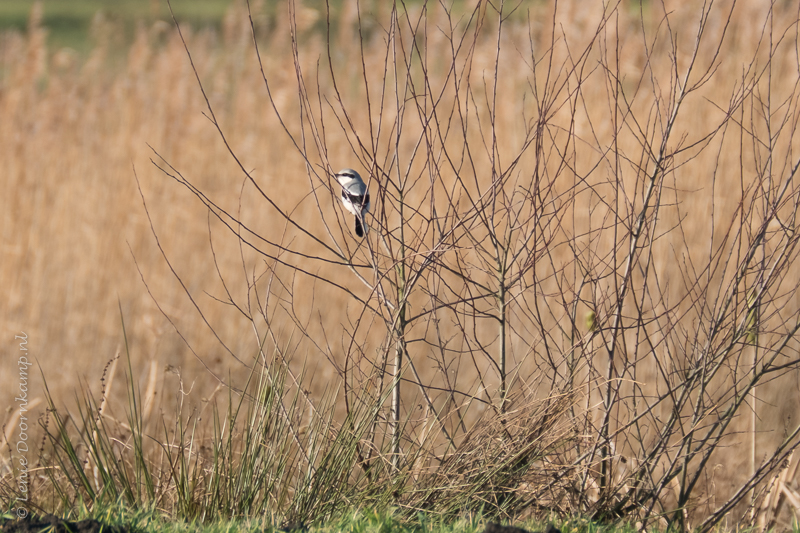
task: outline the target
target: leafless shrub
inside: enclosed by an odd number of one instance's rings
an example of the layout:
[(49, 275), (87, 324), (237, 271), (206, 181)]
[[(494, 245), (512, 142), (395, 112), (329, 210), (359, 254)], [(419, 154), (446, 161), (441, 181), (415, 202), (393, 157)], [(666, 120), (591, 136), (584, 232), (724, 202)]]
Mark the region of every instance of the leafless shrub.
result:
[[(349, 299), (341, 347), (331, 347), (328, 334), (295, 316), (295, 293), (276, 303), (273, 290), (250, 273), (247, 301), (227, 301), (251, 318), (258, 338), (273, 337), (271, 312), (282, 306), (302, 334), (335, 364), (344, 388), (340, 394), (347, 413), (362, 402), (365, 389), (394, 394), (388, 412), (379, 411), (359, 448), (359, 466), (366, 472), (383, 463), (397, 476), (425, 463), (424, 486), (454, 492), (490, 490), (478, 496), (485, 512), (520, 513), (519, 503), (547, 493), (552, 508), (606, 519), (623, 517), (710, 529), (766, 482), (798, 445), (799, 426), (794, 423), (762, 453), (745, 475), (731, 476), (736, 490), (713, 493), (709, 478), (720, 453), (746, 428), (742, 415), (756, 406), (758, 387), (797, 372), (800, 316), (793, 298), (797, 285), (795, 220), (800, 196), (797, 181), (798, 64), (776, 64), (796, 43), (796, 23), (779, 22), (775, 4), (746, 15), (735, 2), (710, 2), (672, 11), (662, 3), (639, 13), (639, 32), (623, 4), (604, 5), (565, 28), (558, 3), (542, 27), (542, 14), (513, 5), (480, 3), (471, 11), (457, 14), (445, 5), (397, 5), (368, 26), (358, 10), (351, 26), (340, 20), (339, 38), (361, 42), (358, 56), (341, 56), (329, 30), (325, 57), (306, 57), (296, 29), (294, 3), (289, 4), (297, 103), (294, 115), (282, 112), (259, 54), (266, 98), (307, 167), (305, 184), (295, 178), (297, 169), (280, 169), (288, 187), (306, 187), (309, 197), (299, 205), (283, 205), (279, 192), (259, 183), (238, 159), (207, 98), (209, 116), (252, 189), (285, 229), (277, 239), (248, 228), (246, 214), (227, 211), (163, 160), (155, 160), (162, 170), (192, 191), (248, 251), (261, 258), (271, 284), (301, 279), (343, 292)], [(373, 200), (372, 230), (363, 241), (353, 239), (338, 204), (334, 171), (357, 163), (366, 173)], [(762, 33), (747, 62), (733, 65), (726, 61), (744, 18), (759, 14)], [(428, 509), (434, 491), (424, 495), (401, 498), (410, 508)], [(534, 417), (536, 400), (562, 405), (550, 416)], [(550, 482), (535, 474), (546, 465), (560, 465)], [(470, 450), (476, 430), (490, 446)], [(490, 62), (475, 52), (489, 47), (494, 51)], [(546, 430), (560, 437), (538, 446)], [(244, 272), (253, 269), (243, 251)]]

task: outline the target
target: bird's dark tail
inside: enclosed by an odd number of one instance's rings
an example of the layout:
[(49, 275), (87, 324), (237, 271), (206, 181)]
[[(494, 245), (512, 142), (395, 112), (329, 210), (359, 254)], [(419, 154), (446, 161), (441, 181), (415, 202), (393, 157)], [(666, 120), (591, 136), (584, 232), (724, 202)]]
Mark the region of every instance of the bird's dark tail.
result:
[(364, 235), (364, 231), (362, 223), (359, 217), (357, 215), (355, 218), (355, 232), (358, 237), (363, 237)]

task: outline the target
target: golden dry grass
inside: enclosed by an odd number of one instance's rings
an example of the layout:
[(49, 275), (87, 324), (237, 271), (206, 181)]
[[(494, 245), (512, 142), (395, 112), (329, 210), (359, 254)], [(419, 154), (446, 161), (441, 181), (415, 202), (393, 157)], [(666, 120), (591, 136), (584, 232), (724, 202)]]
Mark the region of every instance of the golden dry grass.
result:
[[(111, 65), (103, 39), (84, 63), (63, 50), (46, 50), (43, 31), (33, 20), (27, 35), (5, 34), (0, 42), (0, 179), (2, 183), (2, 248), (0, 312), (8, 338), (23, 330), (56, 398), (67, 401), (81, 378), (97, 389), (104, 366), (122, 347), (121, 307), (135, 368), (143, 389), (153, 382), (153, 368), (180, 368), (184, 383), (201, 399), (219, 386), (157, 308), (139, 276), (200, 358), (217, 376), (240, 375), (242, 368), (214, 339), (159, 253), (133, 177), (137, 175), (161, 246), (216, 333), (239, 357), (255, 357), (257, 344), (250, 323), (210, 296), (225, 298), (209, 244), (209, 227), (217, 263), (235, 297), (244, 301), (249, 293), (243, 279), (264, 271), (263, 261), (246, 251), (243, 261), (237, 244), (195, 198), (150, 164), (154, 149), (187, 178), (258, 233), (276, 240), (297, 238), (248, 185), (204, 113), (206, 106), (176, 30), (162, 25), (141, 26), (123, 64)], [(269, 104), (252, 45), (246, 14), (239, 5), (230, 12), (221, 34), (183, 32), (214, 111), (233, 151), (258, 184), (309, 227), (323, 236), (323, 221), (310, 195), (304, 162), (284, 133)], [(687, 295), (675, 263), (702, 258), (724, 233), (742, 199), (741, 185), (760, 167), (755, 157), (742, 156), (741, 144), (753, 141), (737, 134), (716, 142), (709, 150), (690, 149), (672, 162), (671, 208), (664, 208), (661, 223), (670, 228), (680, 221), (691, 231), (674, 231), (655, 243), (663, 301), (652, 302), (652, 314)], [(581, 112), (560, 101), (552, 121), (564, 129), (552, 139), (557, 146), (571, 130), (578, 141), (564, 157), (593, 188), (579, 194), (566, 222), (586, 264), (613, 256), (614, 239), (592, 241), (593, 234), (613, 210), (622, 215), (636, 211), (628, 205), (605, 207), (599, 199), (615, 194), (607, 162), (595, 148), (610, 144), (614, 124), (607, 80), (599, 74), (587, 77), (575, 102)], [(670, 12), (678, 44), (677, 66), (686, 69), (700, 2), (667, 2), (667, 7), (648, 3), (642, 20), (632, 6), (624, 5), (602, 35), (605, 42), (621, 41), (618, 63), (625, 91), (644, 87), (630, 106), (634, 114), (668, 116), (669, 109), (653, 110), (650, 96), (665, 93), (673, 64), (667, 38), (657, 40), (649, 59), (653, 75), (642, 76), (648, 60), (642, 42), (642, 26), (649, 36), (659, 32), (664, 10)], [(278, 277), (291, 289), (272, 288), (276, 298), (286, 298), (312, 335), (325, 334), (325, 351), (296, 334), (291, 317), (277, 305), (272, 326), (286, 351), (310, 367), (310, 388), (317, 394), (336, 382), (335, 362), (346, 349), (345, 327), (362, 311), (340, 292), (278, 268)], [(673, 143), (689, 143), (725, 117), (723, 111), (747, 67), (766, 60), (763, 30), (769, 1), (753, 1), (737, 6), (720, 57), (699, 56), (702, 66), (718, 61), (715, 75), (684, 108)], [(525, 51), (532, 46), (537, 57), (549, 46), (551, 8), (533, 5), (530, 28), (524, 16), (510, 18), (502, 45), (519, 53), (519, 59), (501, 62), (497, 127), (505, 137), (498, 156), (507, 160), (518, 150), (533, 105), (512, 96), (525, 93), (534, 77), (524, 65)], [(292, 133), (299, 137), (296, 82), (288, 33), (264, 29), (261, 54), (276, 104)], [(358, 33), (345, 31), (355, 27), (355, 12), (343, 12), (335, 40), (337, 80), (356, 129), (363, 131), (372, 119), (362, 104)], [(600, 7), (560, 1), (556, 24), (561, 40), (553, 62), (559, 66), (594, 40)], [(798, 395), (796, 374), (761, 394), (760, 442), (770, 443), (793, 415)], [(327, 61), (323, 37), (309, 30), (322, 14), (304, 8), (299, 11), (301, 61), (310, 81), (318, 61)], [(790, 98), (798, 81), (794, 47), (777, 45), (773, 63), (772, 99)], [(354, 166), (352, 149), (327, 110), (327, 160), (337, 167)], [(385, 53), (378, 30), (387, 19), (378, 2), (369, 18), (376, 31), (363, 59), (379, 86)], [(473, 51), (472, 82), (478, 84), (494, 69), (495, 43), (488, 37)], [(734, 451), (715, 471), (724, 484), (750, 459), (744, 442), (734, 442)], [(620, 182), (634, 206), (641, 200), (636, 166), (623, 160)], [(576, 252), (562, 248), (554, 251), (540, 276), (550, 276)], [(173, 373), (158, 371), (156, 392), (174, 396), (177, 382)], [(531, 329), (531, 338), (512, 340), (519, 365), (539, 340)], [(602, 302), (614, 287), (613, 279), (599, 281), (584, 298)], [(795, 14), (784, 4), (776, 5), (775, 32), (781, 34)], [(622, 131), (617, 143), (630, 155), (639, 152), (637, 132)], [(777, 318), (793, 316), (800, 303), (792, 294), (783, 296)], [(725, 4), (710, 21), (709, 40), (719, 36), (724, 28)], [(636, 379), (660, 389), (655, 367), (643, 366)], [(15, 384), (17, 366), (5, 363), (0, 369), (2, 383)], [(594, 69), (607, 49), (591, 48), (587, 68)], [(430, 31), (429, 51), (446, 45), (440, 33)], [(323, 72), (319, 80), (321, 93), (332, 99), (332, 88)], [(332, 203), (321, 206), (329, 223), (338, 219)], [(786, 161), (799, 144), (793, 139), (783, 145)], [(431, 27), (446, 23), (441, 11), (433, 10)], [(13, 406), (13, 388), (4, 388), (0, 398)], [(433, 86), (440, 84), (445, 72), (430, 71)], [(495, 330), (483, 324), (479, 337), (491, 338)], [(17, 345), (7, 341), (3, 351), (13, 357)], [(321, 277), (341, 275), (316, 265)], [(756, 129), (758, 123), (743, 115), (737, 119)], [(487, 172), (486, 161), (479, 161), (475, 173)], [(774, 176), (786, 175), (788, 168), (774, 168)], [(360, 284), (350, 279), (344, 283), (358, 291)], [(41, 387), (33, 386), (32, 397), (41, 397)], [(377, 352), (380, 338), (366, 345)], [(388, 122), (394, 112), (387, 108), (382, 115)], [(424, 368), (425, 376), (435, 376), (435, 368)], [(345, 220), (341, 238), (350, 239)], [(660, 128), (664, 121), (654, 120), (648, 127)], [(565, 317), (555, 314), (549, 327)], [(447, 144), (466, 141), (456, 135)], [(577, 316), (590, 310), (582, 303)], [(478, 136), (466, 140), (480, 146)]]

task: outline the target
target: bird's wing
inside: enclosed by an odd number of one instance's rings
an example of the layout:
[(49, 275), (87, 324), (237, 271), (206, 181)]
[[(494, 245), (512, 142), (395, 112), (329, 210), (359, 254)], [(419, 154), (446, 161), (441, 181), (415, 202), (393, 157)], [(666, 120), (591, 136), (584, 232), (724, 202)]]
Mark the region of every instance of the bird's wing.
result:
[(342, 190), (342, 200), (347, 204), (348, 202), (358, 209), (362, 209), (369, 204), (369, 194), (355, 194), (348, 190), (344, 188)]

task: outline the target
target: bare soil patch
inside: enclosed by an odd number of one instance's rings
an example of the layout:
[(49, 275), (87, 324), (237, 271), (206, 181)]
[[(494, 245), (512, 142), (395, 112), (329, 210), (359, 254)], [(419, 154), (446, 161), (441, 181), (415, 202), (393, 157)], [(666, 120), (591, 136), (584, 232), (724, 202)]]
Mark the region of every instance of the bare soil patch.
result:
[(5, 533), (29, 533), (45, 531), (56, 533), (101, 533), (129, 533), (129, 527), (111, 526), (103, 523), (94, 519), (90, 519), (72, 522), (61, 519), (53, 515), (46, 515), (42, 517), (27, 517), (21, 520), (7, 520), (0, 522), (0, 530)]

